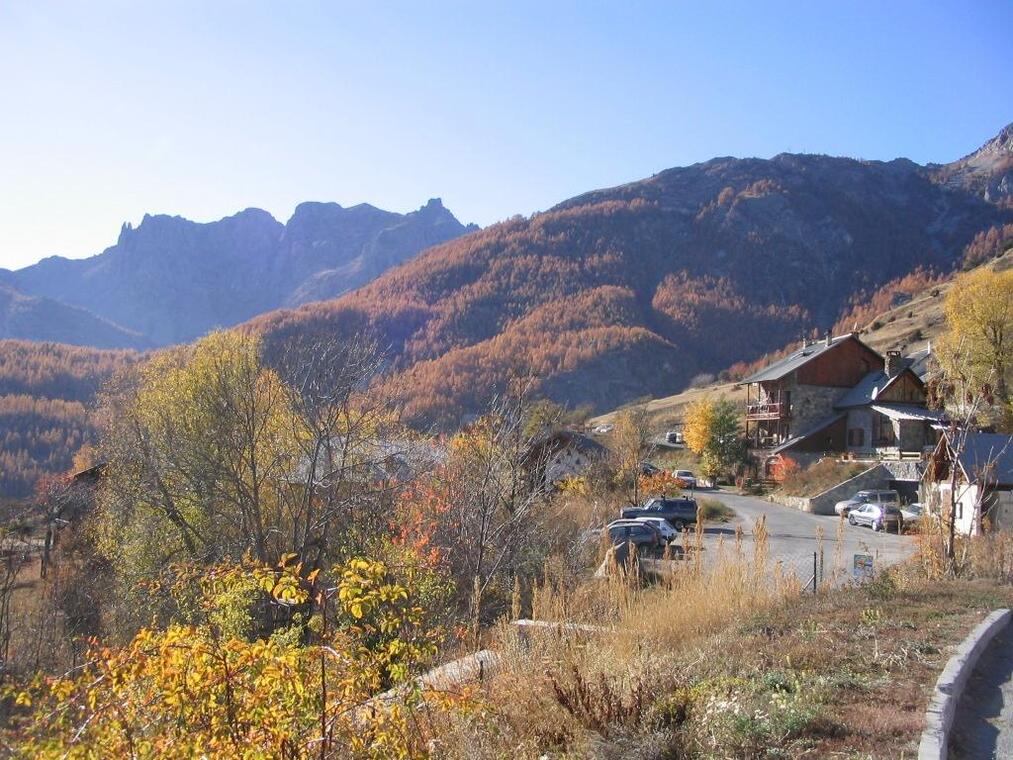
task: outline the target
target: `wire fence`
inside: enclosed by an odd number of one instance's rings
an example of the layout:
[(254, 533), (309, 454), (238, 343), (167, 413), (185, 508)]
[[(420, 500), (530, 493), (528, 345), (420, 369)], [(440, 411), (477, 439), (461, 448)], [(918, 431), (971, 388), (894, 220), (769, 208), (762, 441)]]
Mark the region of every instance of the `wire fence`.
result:
[(772, 559), (775, 576), (785, 583), (796, 583), (803, 593), (817, 594), (820, 589), (852, 584), (856, 585), (870, 581), (875, 577), (877, 566), (877, 555), (860, 553), (844, 554), (839, 551), (828, 552), (824, 548), (803, 554), (777, 557)]

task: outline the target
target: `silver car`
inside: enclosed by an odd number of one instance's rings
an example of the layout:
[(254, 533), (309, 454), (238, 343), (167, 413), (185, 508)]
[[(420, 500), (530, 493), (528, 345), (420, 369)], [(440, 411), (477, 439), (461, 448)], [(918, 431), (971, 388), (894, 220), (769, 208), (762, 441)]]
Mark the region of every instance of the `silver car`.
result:
[(697, 488), (697, 478), (693, 472), (686, 470), (674, 470), (672, 474), (675, 478), (683, 482), (686, 488), (695, 489)]
[(849, 499), (837, 502), (834, 508), (836, 514), (846, 516), (853, 510), (865, 504), (873, 503), (897, 506), (900, 500), (898, 492), (894, 490), (861, 490)]
[(851, 510), (848, 514), (848, 523), (854, 526), (863, 525), (870, 527), (875, 531), (892, 529), (898, 533), (902, 532), (904, 521), (899, 507), (891, 505), (877, 504), (866, 504)]

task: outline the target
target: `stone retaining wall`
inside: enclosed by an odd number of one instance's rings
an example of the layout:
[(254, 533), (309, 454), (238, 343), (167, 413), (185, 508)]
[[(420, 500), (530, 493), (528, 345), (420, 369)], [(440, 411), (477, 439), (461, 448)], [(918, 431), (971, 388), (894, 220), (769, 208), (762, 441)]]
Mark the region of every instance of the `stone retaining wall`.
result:
[(848, 498), (858, 491), (869, 489), (885, 489), (891, 477), (890, 471), (881, 463), (877, 463), (861, 473), (821, 493), (811, 497), (778, 496), (777, 501), (786, 506), (810, 513), (834, 515), (834, 507), (837, 502)]
[(992, 613), (967, 636), (950, 659), (938, 679), (926, 714), (925, 725), (918, 751), (918, 760), (947, 760), (949, 736), (957, 706), (968, 679), (982, 653), (995, 636), (1010, 623), (1011, 613), (1009, 609), (999, 609)]

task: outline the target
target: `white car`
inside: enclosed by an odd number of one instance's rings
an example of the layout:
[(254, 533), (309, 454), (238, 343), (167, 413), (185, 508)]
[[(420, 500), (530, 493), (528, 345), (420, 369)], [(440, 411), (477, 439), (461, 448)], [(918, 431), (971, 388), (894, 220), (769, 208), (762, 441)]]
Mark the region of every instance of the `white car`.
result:
[(674, 470), (672, 474), (675, 478), (683, 482), (689, 489), (695, 489), (698, 485), (696, 476), (693, 472), (686, 470)]
[(634, 521), (646, 523), (658, 530), (666, 542), (670, 542), (678, 538), (679, 534), (666, 519), (659, 517), (636, 517)]
[(917, 529), (920, 525), (925, 513), (921, 503), (915, 502), (900, 507), (901, 513), (903, 520), (903, 525), (907, 528)]

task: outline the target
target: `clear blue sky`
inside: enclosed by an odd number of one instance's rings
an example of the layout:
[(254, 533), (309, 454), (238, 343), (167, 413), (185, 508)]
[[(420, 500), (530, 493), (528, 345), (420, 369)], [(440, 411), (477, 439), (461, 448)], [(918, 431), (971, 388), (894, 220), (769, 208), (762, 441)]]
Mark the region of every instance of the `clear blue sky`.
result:
[(256, 205), (285, 221), (300, 200), (327, 200), (407, 211), (438, 195), (462, 221), (486, 224), (520, 213), (527, 215), (585, 190), (612, 185), (719, 155), (767, 157), (786, 150), (944, 162), (970, 152), (1013, 118), (1013, 2), (663, 2), (327, 2), (54, 2), (0, 2), (0, 266), (19, 267), (50, 254), (88, 256), (115, 242), (122, 221), (137, 223), (145, 212), (179, 214), (204, 222)]

